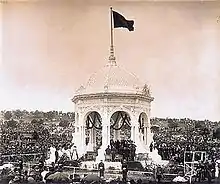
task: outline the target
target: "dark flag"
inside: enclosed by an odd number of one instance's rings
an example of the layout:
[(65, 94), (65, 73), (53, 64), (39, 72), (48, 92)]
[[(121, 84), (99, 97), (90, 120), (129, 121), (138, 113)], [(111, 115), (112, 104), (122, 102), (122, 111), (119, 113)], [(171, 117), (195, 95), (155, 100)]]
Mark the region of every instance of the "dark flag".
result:
[(123, 27), (121, 28), (126, 28), (130, 31), (134, 31), (134, 21), (132, 20), (126, 20), (125, 17), (124, 17), (120, 14), (114, 11), (113, 11), (114, 27), (114, 28), (118, 28)]

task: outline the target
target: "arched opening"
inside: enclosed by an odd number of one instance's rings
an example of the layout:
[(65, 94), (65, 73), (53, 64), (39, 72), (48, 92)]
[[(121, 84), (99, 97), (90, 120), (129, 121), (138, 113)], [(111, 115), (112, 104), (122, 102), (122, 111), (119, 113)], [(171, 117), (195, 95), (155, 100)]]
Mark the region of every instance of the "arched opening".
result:
[(113, 114), (110, 119), (110, 139), (115, 141), (120, 140), (130, 140), (131, 138), (131, 119), (128, 113), (123, 111), (118, 111), (114, 113)]
[(110, 144), (106, 150), (106, 160), (121, 162), (123, 159), (130, 160), (134, 160), (135, 154), (136, 149), (135, 146), (131, 140), (131, 119), (128, 113), (123, 111), (117, 111), (112, 114), (112, 115), (110, 119)]
[(101, 116), (98, 112), (94, 111), (90, 112), (85, 116), (85, 126), (86, 124), (85, 135), (86, 135), (85, 140), (86, 146), (88, 147), (88, 151), (97, 151), (100, 147), (102, 144), (102, 136), (101, 138), (102, 132), (102, 120)]
[(139, 133), (141, 137), (141, 141), (142, 140), (146, 142), (147, 135), (145, 134), (147, 134), (148, 120), (146, 113), (142, 112), (139, 116), (138, 122), (139, 124)]

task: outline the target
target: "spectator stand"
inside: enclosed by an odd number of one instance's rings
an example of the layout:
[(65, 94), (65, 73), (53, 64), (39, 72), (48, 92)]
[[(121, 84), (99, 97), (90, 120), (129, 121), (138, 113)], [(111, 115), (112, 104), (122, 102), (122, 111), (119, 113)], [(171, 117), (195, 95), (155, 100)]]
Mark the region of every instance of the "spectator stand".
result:
[(204, 162), (206, 159), (206, 152), (204, 151), (185, 151), (184, 154), (184, 169), (185, 177), (189, 178), (189, 180), (190, 184), (192, 183), (192, 178), (194, 175), (195, 177), (197, 173), (196, 171), (196, 167), (199, 163), (200, 162)]

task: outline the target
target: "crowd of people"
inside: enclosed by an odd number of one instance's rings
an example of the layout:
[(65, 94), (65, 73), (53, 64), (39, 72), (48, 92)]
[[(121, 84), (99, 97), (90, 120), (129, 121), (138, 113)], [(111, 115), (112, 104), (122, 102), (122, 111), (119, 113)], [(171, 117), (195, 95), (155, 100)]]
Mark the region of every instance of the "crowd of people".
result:
[(192, 121), (184, 123), (187, 125), (188, 129), (184, 128), (181, 128), (173, 130), (165, 127), (161, 127), (159, 131), (154, 133), (154, 145), (151, 145), (151, 149), (154, 148), (158, 149), (158, 152), (161, 156), (163, 160), (173, 160), (179, 163), (183, 164), (184, 160), (184, 152), (187, 151), (204, 151), (208, 157), (209, 160), (216, 160), (220, 159), (220, 141), (214, 137), (213, 136), (212, 131), (218, 126), (216, 123), (216, 127), (211, 124), (205, 125), (210, 128), (208, 130), (206, 127), (202, 127), (196, 128), (192, 126)]
[[(220, 140), (213, 136), (213, 132), (219, 125), (215, 122), (206, 121), (202, 122), (186, 119), (165, 119), (153, 118), (150, 123), (159, 125), (159, 129), (154, 131), (154, 141), (150, 146), (150, 150), (157, 149), (163, 160), (169, 160), (172, 165), (168, 168), (164, 168), (161, 172), (178, 173), (181, 169), (177, 168), (184, 165), (184, 157), (190, 160), (191, 156), (184, 155), (186, 151), (204, 151), (207, 158), (211, 162), (200, 162), (197, 166), (197, 173), (196, 177), (200, 181), (206, 178), (211, 179), (216, 168), (215, 166), (216, 160), (220, 160)], [(22, 158), (22, 162), (27, 163), (35, 162), (36, 163), (45, 163), (45, 160), (48, 159), (48, 154), (51, 147), (53, 147), (57, 150), (67, 150), (72, 146), (71, 143), (73, 138), (72, 135), (73, 130), (71, 126), (59, 126), (59, 120), (57, 124), (51, 121), (47, 124), (44, 118), (42, 125), (37, 121), (24, 122), (15, 127), (4, 126), (3, 123), (1, 127), (0, 152), (0, 164), (10, 162), (16, 162)], [(11, 183), (18, 181), (27, 182), (31, 180), (38, 182), (45, 182), (45, 177), (40, 176), (42, 172), (46, 173), (63, 172), (62, 164), (57, 167), (53, 165), (48, 168), (43, 165), (45, 164), (39, 164), (39, 165), (28, 170), (23, 169), (10, 171), (10, 175), (6, 169), (1, 174), (2, 177), (8, 175)], [(128, 140), (120, 140), (115, 141), (111, 140), (109, 145), (106, 150), (106, 160), (115, 162), (121, 160), (134, 161), (135, 157), (136, 147), (132, 141)], [(69, 175), (68, 182), (73, 182), (73, 176)], [(198, 160), (202, 157), (198, 156)], [(20, 116), (19, 122), (22, 118)]]
[[(128, 167), (126, 161), (122, 161), (122, 172), (117, 178), (105, 179), (105, 164), (101, 161), (98, 166), (99, 170), (97, 174), (90, 174), (86, 173), (80, 174), (75, 174), (68, 172), (68, 168), (67, 170), (64, 166), (65, 165), (52, 163), (50, 166), (46, 166), (42, 163), (36, 164), (31, 167), (26, 167), (21, 163), (17, 167), (11, 168), (7, 168), (3, 169), (0, 175), (0, 179), (1, 183), (8, 184), (42, 184), (46, 183), (53, 184), (90, 184), (88, 183), (97, 184), (127, 184), (128, 180)], [(130, 183), (135, 184), (142, 184), (142, 180), (140, 178), (136, 181), (133, 179), (129, 180)]]
[(121, 160), (122, 158), (123, 160), (126, 159), (128, 161), (134, 161), (135, 157), (136, 146), (135, 145), (133, 142), (134, 141), (124, 140), (120, 140), (122, 141), (116, 140), (118, 141), (110, 140), (110, 145), (107, 147), (106, 152), (106, 157), (109, 158), (110, 161), (117, 161), (119, 159)]
[(18, 156), (15, 155), (23, 155), (26, 162), (31, 161), (34, 159), (38, 160), (42, 158), (45, 159), (48, 157), (49, 149), (51, 146), (56, 147), (65, 147), (69, 143), (71, 143), (72, 139), (72, 132), (67, 129), (69, 128), (63, 128), (61, 127), (57, 128), (57, 126), (52, 124), (48, 126), (41, 125), (40, 127), (35, 127), (30, 123), (28, 124), (22, 124), (15, 128), (8, 127), (2, 126), (1, 128), (0, 151), (1, 159), (6, 162), (14, 162)]
[[(48, 167), (43, 165), (45, 164), (41, 163), (39, 164), (34, 165), (30, 168), (24, 167), (22, 166), (16, 167), (12, 169), (3, 169), (2, 173), (1, 174), (1, 178), (3, 182), (12, 184), (19, 183), (19, 184), (24, 183), (33, 183), (37, 184), (50, 183), (54, 182), (56, 180), (60, 180), (59, 184), (60, 183), (70, 183), (74, 181), (78, 181), (78, 179), (74, 179), (73, 175), (70, 175), (66, 173), (64, 173), (64, 169), (62, 165), (57, 165), (53, 164)], [(55, 175), (54, 177), (53, 174), (59, 174), (60, 176), (61, 177), (57, 179)]]

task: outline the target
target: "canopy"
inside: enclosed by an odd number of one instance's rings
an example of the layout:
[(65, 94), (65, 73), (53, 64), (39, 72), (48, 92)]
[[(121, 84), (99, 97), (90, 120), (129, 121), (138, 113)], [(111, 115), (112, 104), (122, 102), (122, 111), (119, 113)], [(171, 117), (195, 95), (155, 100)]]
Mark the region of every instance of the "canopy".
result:
[(46, 180), (53, 182), (68, 182), (69, 180), (69, 174), (65, 172), (57, 172), (53, 174), (52, 174), (49, 176), (48, 176)]
[(102, 178), (97, 175), (93, 174), (89, 174), (91, 175), (87, 175), (87, 176), (83, 178), (83, 181), (92, 182), (99, 182), (103, 181)]

